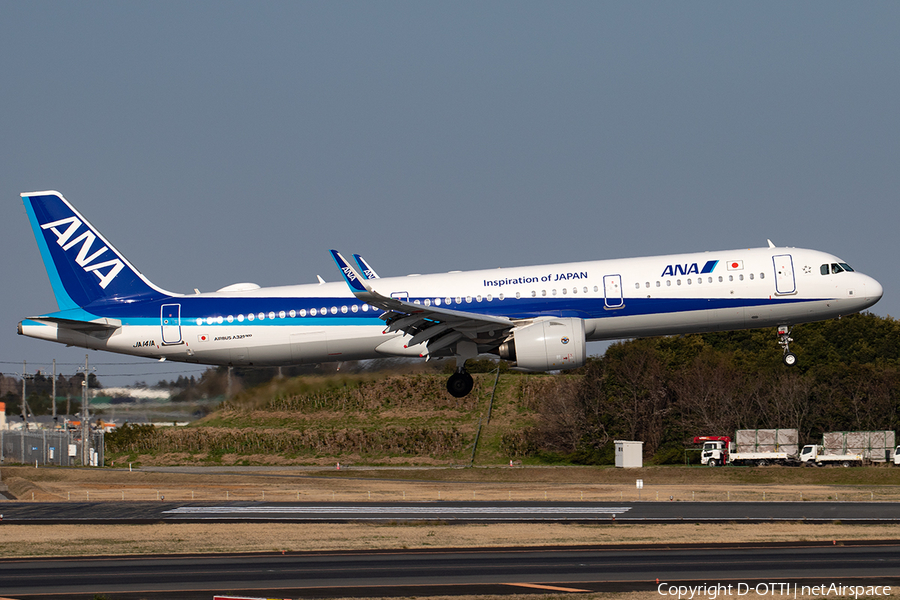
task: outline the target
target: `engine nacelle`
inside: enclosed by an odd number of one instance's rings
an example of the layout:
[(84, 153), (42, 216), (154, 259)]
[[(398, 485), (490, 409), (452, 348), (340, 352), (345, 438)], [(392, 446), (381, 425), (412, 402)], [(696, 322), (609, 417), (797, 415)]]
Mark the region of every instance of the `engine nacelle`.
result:
[(543, 371), (573, 369), (581, 366), (585, 363), (586, 351), (586, 342), (583, 318), (555, 318), (541, 321), (513, 330), (513, 338), (499, 347), (500, 358), (516, 362), (515, 368), (530, 371)]

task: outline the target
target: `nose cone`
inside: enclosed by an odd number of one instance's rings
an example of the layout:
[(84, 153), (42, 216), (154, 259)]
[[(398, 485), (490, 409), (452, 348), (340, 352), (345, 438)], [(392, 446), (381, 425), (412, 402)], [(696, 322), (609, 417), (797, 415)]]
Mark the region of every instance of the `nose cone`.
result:
[(883, 286), (876, 280), (869, 276), (860, 274), (861, 280), (858, 290), (859, 297), (863, 300), (864, 305), (860, 310), (870, 307), (879, 301), (883, 295)]

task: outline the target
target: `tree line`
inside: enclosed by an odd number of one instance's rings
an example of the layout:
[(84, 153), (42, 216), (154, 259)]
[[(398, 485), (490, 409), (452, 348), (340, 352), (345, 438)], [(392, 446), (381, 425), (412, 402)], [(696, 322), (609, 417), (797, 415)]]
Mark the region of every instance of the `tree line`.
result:
[(576, 462), (610, 462), (614, 439), (644, 441), (645, 456), (656, 456), (658, 462), (683, 460), (683, 448), (696, 435), (732, 435), (737, 428), (796, 428), (804, 444), (817, 441), (825, 431), (872, 430), (897, 430), (900, 423), (900, 325), (895, 319), (862, 314), (831, 321), (802, 325), (794, 329), (792, 349), (801, 359), (796, 367), (784, 367), (773, 330), (753, 330), (632, 340), (612, 345), (602, 357), (593, 358), (571, 376), (542, 381), (542, 389), (533, 395), (530, 408), (539, 415), (533, 427), (505, 435), (509, 452), (522, 456), (558, 454)]

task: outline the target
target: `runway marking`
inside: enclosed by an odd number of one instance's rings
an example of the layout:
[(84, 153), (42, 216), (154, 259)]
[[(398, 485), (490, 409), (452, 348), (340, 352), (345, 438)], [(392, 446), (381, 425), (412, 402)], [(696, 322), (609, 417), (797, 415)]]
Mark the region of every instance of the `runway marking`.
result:
[(480, 507), (436, 507), (426, 506), (418, 507), (310, 506), (221, 506), (203, 507), (186, 506), (163, 511), (166, 515), (248, 515), (257, 514), (312, 515), (318, 516), (324, 514), (355, 515), (390, 515), (394, 516), (411, 515), (417, 516), (428, 515), (562, 515), (614, 515), (628, 512), (632, 507), (500, 507), (496, 506)]
[(508, 583), (504, 585), (539, 589), (553, 591), (557, 591), (579, 593), (591, 593), (593, 590), (578, 589), (536, 584), (522, 583)]

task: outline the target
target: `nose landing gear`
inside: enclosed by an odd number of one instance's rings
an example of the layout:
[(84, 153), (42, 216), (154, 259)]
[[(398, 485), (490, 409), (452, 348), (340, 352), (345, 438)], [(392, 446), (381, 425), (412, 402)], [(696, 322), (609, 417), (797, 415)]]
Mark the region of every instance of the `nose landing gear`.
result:
[(783, 348), (783, 363), (787, 366), (794, 366), (797, 362), (797, 356), (789, 350), (789, 343), (793, 341), (790, 334), (792, 328), (787, 326), (778, 326), (778, 344)]

